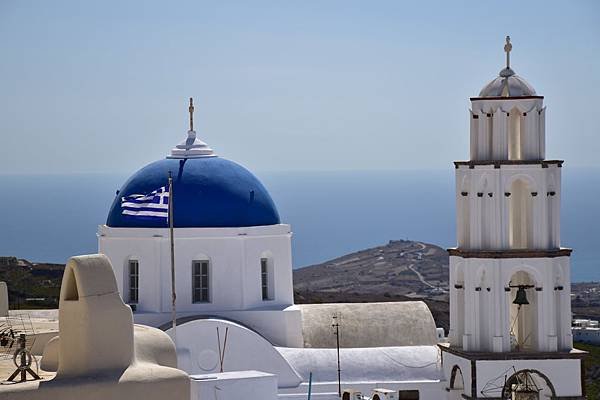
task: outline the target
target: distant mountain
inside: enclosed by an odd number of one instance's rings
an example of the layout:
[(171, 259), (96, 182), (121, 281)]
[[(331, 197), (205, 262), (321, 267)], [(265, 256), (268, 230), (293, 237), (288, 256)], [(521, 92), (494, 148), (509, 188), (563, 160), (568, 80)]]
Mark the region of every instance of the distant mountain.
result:
[(438, 246), (426, 243), (404, 240), (396, 240), (384, 245), (352, 253), (320, 264), (309, 266), (294, 270), (294, 288), (297, 293), (310, 292), (365, 295), (376, 294), (391, 296), (400, 295), (410, 297), (447, 298), (448, 284), (448, 252)]
[(446, 251), (438, 246), (422, 242), (403, 240), (391, 240), (388, 244), (356, 252), (319, 264), (296, 269), (293, 273), (295, 302), (298, 304), (307, 303), (359, 302), (423, 300), (428, 304), (438, 327), (449, 328), (448, 304), (448, 275), (449, 257)]
[(57, 308), (63, 272), (65, 267), (65, 264), (41, 263), (34, 263), (24, 259), (18, 259), (15, 257), (0, 257), (0, 281), (6, 281), (8, 288), (9, 300), (11, 309), (32, 308)]

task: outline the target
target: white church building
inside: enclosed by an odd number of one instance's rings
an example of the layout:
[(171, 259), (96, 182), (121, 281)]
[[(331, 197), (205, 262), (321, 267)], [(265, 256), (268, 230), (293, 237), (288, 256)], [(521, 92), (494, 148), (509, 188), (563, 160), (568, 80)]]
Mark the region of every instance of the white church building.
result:
[[(179, 367), (190, 374), (209, 374), (221, 371), (259, 370), (277, 375), (280, 398), (305, 399), (311, 375), (314, 399), (338, 398), (338, 372), (342, 388), (352, 388), (368, 395), (377, 387), (392, 390), (396, 399), (445, 399), (522, 398), (583, 399), (582, 362), (585, 353), (572, 349), (570, 298), (570, 250), (560, 247), (559, 229), (562, 161), (545, 159), (545, 109), (542, 97), (510, 68), (511, 43), (506, 39), (507, 66), (471, 100), (470, 161), (456, 161), (457, 248), (450, 249), (450, 343), (438, 344), (434, 319), (424, 302), (294, 305), (292, 275), (291, 226), (281, 222), (276, 206), (264, 185), (247, 169), (218, 155), (195, 135), (190, 104), (190, 128), (185, 139), (163, 159), (150, 163), (134, 174), (119, 190), (105, 224), (98, 227), (98, 252), (106, 255), (113, 265), (120, 295), (134, 310), (134, 322), (164, 328), (176, 340)], [(167, 185), (169, 173), (173, 176), (172, 196), (177, 332), (171, 328), (172, 310), (171, 247), (168, 224), (164, 220), (133, 218), (122, 211), (122, 197), (148, 193)], [(332, 324), (337, 321), (341, 325), (339, 366), (336, 350), (336, 338)]]

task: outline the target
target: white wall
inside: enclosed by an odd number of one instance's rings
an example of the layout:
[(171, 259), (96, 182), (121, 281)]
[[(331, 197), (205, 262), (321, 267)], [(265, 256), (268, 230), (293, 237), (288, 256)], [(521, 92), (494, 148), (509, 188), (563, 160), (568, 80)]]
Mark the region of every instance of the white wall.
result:
[[(219, 350), (223, 356), (223, 372), (237, 371), (258, 370), (277, 375), (277, 387), (296, 387), (301, 383), (302, 379), (274, 347), (261, 336), (241, 325), (217, 319), (206, 319), (188, 322), (178, 326), (176, 342), (178, 353), (178, 367), (190, 374), (209, 374), (219, 372), (221, 368)], [(166, 332), (172, 336), (172, 328)], [(227, 342), (225, 345), (225, 336), (227, 332)], [(217, 327), (220, 331), (217, 337)]]
[(502, 373), (514, 367), (517, 371), (525, 369), (533, 369), (539, 371), (548, 377), (554, 387), (557, 396), (581, 396), (581, 363), (579, 359), (558, 359), (556, 360), (501, 360), (477, 361), (476, 365), (477, 371), (477, 389), (479, 394), (483, 390), (486, 383), (491, 380), (497, 379)]
[(499, 99), (489, 100), (478, 98), (472, 101), (470, 115), (471, 122), (470, 147), (471, 160), (540, 160), (545, 158), (545, 111), (542, 98), (514, 99)]
[(485, 249), (511, 249), (510, 236), (510, 204), (516, 194), (514, 183), (518, 181), (527, 182), (531, 205), (532, 242), (528, 247), (532, 249), (555, 249), (560, 247), (560, 195), (561, 169), (556, 163), (545, 166), (540, 163), (527, 165), (500, 165), (499, 169), (491, 165), (477, 165), (472, 168), (466, 165), (459, 165), (456, 171), (457, 238), (459, 248), (476, 250)]
[[(210, 313), (200, 314), (196, 312), (178, 312), (178, 318), (195, 317), (201, 318), (218, 317), (228, 320), (235, 321), (258, 332), (271, 343), (277, 346), (296, 347), (303, 347), (302, 324), (302, 318), (301, 311), (295, 306), (290, 306), (283, 309), (266, 309), (250, 310), (228, 311), (215, 311)], [(167, 324), (171, 324), (172, 316), (170, 312), (158, 313), (151, 313), (137, 312), (133, 314), (136, 323), (150, 326), (159, 327)]]
[[(278, 225), (241, 228), (179, 228), (175, 230), (175, 260), (177, 303), (177, 311), (206, 313), (225, 310), (242, 310), (264, 307), (281, 309), (293, 304), (291, 245), (290, 225)], [(169, 229), (135, 228), (113, 228), (102, 225), (98, 229), (99, 252), (107, 255), (114, 267), (120, 293), (127, 302), (127, 268), (129, 259), (137, 259), (139, 263), (139, 298), (137, 309), (144, 312), (171, 312), (171, 279)], [(206, 258), (210, 260), (210, 303), (192, 303), (192, 261)], [(260, 260), (267, 253), (273, 264), (274, 299), (262, 301), (261, 289)]]
[[(527, 295), (533, 303), (524, 307), (537, 307), (537, 351), (569, 351), (572, 347), (570, 293), (570, 257), (540, 258), (509, 258), (503, 259), (481, 258), (466, 258), (450, 256), (450, 339), (452, 344), (469, 351), (510, 351), (510, 307), (516, 293), (515, 288), (506, 293), (505, 289), (517, 271), (525, 271), (531, 276), (538, 291), (533, 288), (527, 290)], [(482, 330), (483, 321), (489, 323), (489, 330)], [(537, 306), (533, 302), (534, 296), (538, 296)], [(455, 288), (456, 284), (462, 284), (463, 288)], [(458, 300), (464, 295), (464, 302)]]
[[(476, 386), (477, 396), (481, 396), (482, 391), (490, 388), (485, 385), (494, 381), (497, 386), (502, 384), (504, 380), (504, 375), (511, 376), (515, 370), (532, 369), (540, 372), (547, 376), (554, 387), (557, 396), (581, 396), (581, 361), (577, 359), (540, 359), (538, 360), (477, 360), (475, 364), (476, 372)], [(456, 365), (460, 368), (464, 381), (464, 394), (470, 398), (472, 383), (471, 361), (451, 353), (443, 352), (443, 366), (446, 382), (449, 388), (452, 368)], [(500, 397), (500, 392), (487, 394), (490, 397)], [(453, 392), (449, 392), (449, 397), (454, 396)]]
[(233, 399), (246, 399), (277, 400), (277, 377), (273, 375), (258, 371), (241, 371), (236, 372), (191, 376), (191, 400), (210, 400)]
[(578, 342), (590, 343), (593, 344), (600, 345), (600, 329), (596, 328), (572, 328), (573, 335), (573, 339)]

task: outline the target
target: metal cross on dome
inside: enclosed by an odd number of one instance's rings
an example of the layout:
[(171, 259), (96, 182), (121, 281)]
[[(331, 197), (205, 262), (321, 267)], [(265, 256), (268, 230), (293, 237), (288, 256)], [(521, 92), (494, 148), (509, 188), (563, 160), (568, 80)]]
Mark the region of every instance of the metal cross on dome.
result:
[(193, 102), (193, 98), (190, 97), (189, 101), (190, 105), (189, 105), (190, 123), (190, 131), (193, 131), (193, 117), (194, 109)]
[(512, 45), (510, 42), (510, 36), (506, 36), (506, 43), (504, 47), (504, 51), (506, 52), (506, 68), (509, 69), (510, 67), (510, 53), (512, 49)]

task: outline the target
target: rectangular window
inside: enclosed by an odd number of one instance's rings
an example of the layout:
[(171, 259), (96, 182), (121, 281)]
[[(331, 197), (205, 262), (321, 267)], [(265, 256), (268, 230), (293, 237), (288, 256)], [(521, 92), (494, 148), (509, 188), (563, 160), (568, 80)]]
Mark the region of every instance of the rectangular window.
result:
[(269, 281), (268, 264), (268, 260), (265, 258), (261, 258), (261, 280), (262, 296), (262, 300), (270, 300), (269, 291)]
[(419, 391), (417, 390), (400, 390), (399, 393), (398, 399), (401, 400), (419, 400)]
[(139, 260), (129, 260), (129, 303), (132, 304), (137, 304), (139, 299), (138, 295), (139, 291)]
[(193, 261), (192, 266), (192, 291), (193, 303), (202, 303), (210, 301), (209, 296), (209, 260), (201, 260), (199, 261)]

